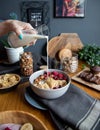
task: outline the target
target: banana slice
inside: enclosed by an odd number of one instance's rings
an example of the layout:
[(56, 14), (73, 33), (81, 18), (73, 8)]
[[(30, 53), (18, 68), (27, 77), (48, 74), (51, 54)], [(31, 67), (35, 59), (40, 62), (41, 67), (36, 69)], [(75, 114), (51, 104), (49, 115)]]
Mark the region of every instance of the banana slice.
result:
[(31, 123), (26, 123), (22, 125), (20, 129), (21, 130), (33, 130), (33, 127)]
[(43, 70), (47, 69), (48, 66), (46, 65), (42, 65), (41, 64), (40, 69)]

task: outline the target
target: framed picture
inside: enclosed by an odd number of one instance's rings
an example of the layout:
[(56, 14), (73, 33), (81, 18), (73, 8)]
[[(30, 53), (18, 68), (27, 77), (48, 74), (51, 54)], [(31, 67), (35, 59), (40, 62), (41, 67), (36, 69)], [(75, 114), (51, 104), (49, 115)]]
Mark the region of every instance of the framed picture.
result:
[(59, 18), (59, 17), (63, 18), (70, 17), (84, 17), (85, 13), (85, 1), (87, 0), (54, 0), (54, 17)]

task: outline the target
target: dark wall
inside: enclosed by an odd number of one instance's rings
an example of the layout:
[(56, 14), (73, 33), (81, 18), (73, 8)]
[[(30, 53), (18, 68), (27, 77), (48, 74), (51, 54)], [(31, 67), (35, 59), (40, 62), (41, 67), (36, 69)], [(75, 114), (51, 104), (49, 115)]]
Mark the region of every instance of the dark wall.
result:
[[(80, 38), (84, 44), (93, 43), (100, 44), (100, 14), (99, 16), (100, 8), (100, 0), (86, 0), (85, 11), (85, 17), (83, 18), (54, 18), (54, 5), (53, 0), (48, 0), (50, 5), (50, 27), (51, 37), (53, 37), (63, 32), (69, 33), (79, 33), (77, 34), (81, 37)], [(20, 8), (21, 2), (24, 0), (1, 0), (0, 3), (0, 19), (8, 19), (9, 17), (9, 13), (13, 12), (17, 13), (19, 21), (20, 19), (21, 21), (21, 15)], [(41, 51), (42, 46), (45, 46), (43, 45), (37, 45), (38, 51)], [(42, 0), (40, 1), (44, 1), (46, 0)], [(28, 0), (27, 0), (25, 1), (30, 1)], [(37, 0), (39, 1), (41, 0)]]

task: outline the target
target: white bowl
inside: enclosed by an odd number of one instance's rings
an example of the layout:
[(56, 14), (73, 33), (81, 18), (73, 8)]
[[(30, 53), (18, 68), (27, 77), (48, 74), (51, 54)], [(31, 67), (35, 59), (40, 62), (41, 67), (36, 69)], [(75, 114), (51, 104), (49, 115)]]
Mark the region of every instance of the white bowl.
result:
[(32, 89), (34, 93), (35, 93), (39, 96), (43, 98), (50, 99), (54, 99), (59, 97), (66, 93), (66, 92), (68, 89), (70, 85), (71, 80), (69, 76), (67, 74), (60, 70), (54, 69), (48, 69), (48, 72), (52, 72), (55, 71), (59, 72), (63, 74), (67, 77), (68, 81), (68, 84), (65, 86), (60, 88), (54, 89), (44, 89), (37, 87), (33, 85), (34, 80), (41, 75), (45, 73), (44, 72), (47, 70), (41, 70), (34, 73), (30, 76), (29, 81)]

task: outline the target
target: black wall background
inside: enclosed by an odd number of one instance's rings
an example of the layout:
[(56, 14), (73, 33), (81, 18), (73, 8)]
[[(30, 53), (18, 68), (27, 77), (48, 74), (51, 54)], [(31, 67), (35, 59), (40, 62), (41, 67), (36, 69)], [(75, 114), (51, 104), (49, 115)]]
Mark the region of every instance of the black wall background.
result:
[[(100, 13), (99, 15), (100, 9), (100, 0), (86, 0), (85, 9), (85, 17), (83, 18), (54, 18), (54, 1), (52, 0), (40, 0), (43, 1), (49, 1), (50, 7), (50, 28), (51, 38), (61, 33), (78, 33), (79, 36), (81, 40), (84, 44), (90, 44), (94, 43), (98, 45), (100, 45)], [(23, 0), (0, 0), (0, 19), (6, 20), (4, 19), (9, 19), (9, 15), (11, 12), (15, 12), (18, 16), (18, 19), (21, 20), (21, 3)], [(42, 51), (42, 48), (44, 48), (45, 44), (38, 44), (32, 47), (29, 47), (28, 50), (35, 51), (37, 50), (38, 53), (44, 53), (44, 51)], [(31, 0), (24, 0), (26, 1), (33, 1)], [(35, 1), (41, 1), (39, 0), (32, 0)]]

